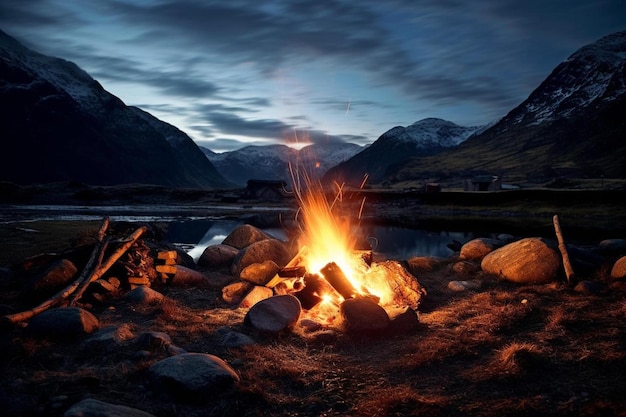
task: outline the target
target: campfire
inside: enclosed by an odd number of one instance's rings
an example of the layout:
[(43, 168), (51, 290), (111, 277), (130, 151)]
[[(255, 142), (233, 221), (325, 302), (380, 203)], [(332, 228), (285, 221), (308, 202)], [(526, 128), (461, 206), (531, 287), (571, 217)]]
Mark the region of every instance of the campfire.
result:
[(388, 309), (399, 307), (406, 307), (416, 310), (425, 292), (414, 277), (410, 274), (396, 261), (373, 262), (372, 249), (362, 244), (367, 241), (359, 232), (359, 221), (365, 201), (361, 200), (357, 215), (353, 217), (340, 211), (343, 198), (343, 185), (335, 184), (334, 194), (326, 192), (320, 183), (312, 181), (305, 172), (299, 172), (291, 169), (294, 194), (299, 207), (297, 216), (301, 231), (298, 241), (299, 252), (274, 278), (268, 285), (277, 293), (291, 293), (298, 298), (307, 314), (319, 321), (332, 323), (347, 300), (361, 300)]

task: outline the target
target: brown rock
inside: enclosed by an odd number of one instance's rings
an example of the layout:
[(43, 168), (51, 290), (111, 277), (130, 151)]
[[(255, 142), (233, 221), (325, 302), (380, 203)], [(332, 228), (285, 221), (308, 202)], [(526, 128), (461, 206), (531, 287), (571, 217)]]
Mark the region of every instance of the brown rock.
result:
[(253, 226), (248, 224), (244, 224), (236, 228), (223, 240), (222, 244), (231, 246), (237, 249), (242, 249), (256, 242), (272, 238), (272, 236)]
[(240, 308), (249, 308), (251, 307), (260, 301), (272, 297), (273, 293), (272, 289), (262, 286), (254, 286), (243, 298), (239, 305)]
[(232, 274), (239, 277), (242, 270), (246, 267), (254, 263), (261, 263), (268, 260), (272, 260), (280, 267), (285, 266), (291, 260), (292, 255), (287, 245), (281, 241), (276, 239), (266, 239), (254, 243), (241, 250), (234, 260), (230, 270)]
[(222, 244), (208, 246), (197, 261), (198, 266), (203, 267), (218, 267), (229, 266), (233, 261), (240, 250), (230, 245)]
[(240, 276), (242, 280), (248, 281), (257, 285), (266, 285), (278, 272), (280, 268), (273, 260), (266, 260), (260, 263), (254, 263), (247, 266), (241, 271)]
[(239, 281), (234, 283), (227, 285), (222, 288), (222, 299), (226, 302), (230, 304), (239, 304), (246, 294), (255, 286), (251, 283), (246, 281)]
[(44, 272), (33, 277), (27, 282), (24, 289), (26, 297), (30, 299), (37, 299), (46, 298), (54, 294), (69, 284), (76, 276), (78, 271), (75, 265), (70, 261), (66, 259), (61, 259), (52, 263)]
[(343, 320), (343, 324), (344, 330), (348, 333), (376, 332), (385, 330), (389, 326), (390, 320), (385, 310), (378, 304), (368, 298), (357, 298), (345, 300), (341, 305), (340, 310)]
[(462, 247), (459, 255), (461, 259), (470, 260), (480, 260), (486, 255), (494, 250), (503, 246), (504, 242), (496, 239), (482, 238), (476, 238), (464, 244)]
[(626, 256), (623, 256), (616, 261), (613, 266), (610, 273), (610, 277), (615, 280), (622, 279), (626, 278)]
[(481, 268), (487, 273), (496, 275), (505, 280), (521, 284), (542, 284), (554, 281), (561, 269), (561, 258), (555, 249), (551, 247), (541, 238), (525, 238), (501, 247), (486, 255), (481, 262)]

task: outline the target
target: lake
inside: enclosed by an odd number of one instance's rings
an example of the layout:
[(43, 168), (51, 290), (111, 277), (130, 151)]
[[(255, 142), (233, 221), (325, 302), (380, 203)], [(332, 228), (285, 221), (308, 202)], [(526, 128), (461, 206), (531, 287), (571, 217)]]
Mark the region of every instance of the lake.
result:
[[(156, 222), (168, 224), (166, 239), (172, 243), (184, 248), (196, 261), (207, 246), (221, 243), (228, 234), (238, 226), (245, 223), (251, 224), (282, 240), (286, 239), (285, 229), (281, 227), (278, 220), (279, 214), (285, 216), (285, 210), (274, 207), (254, 207), (255, 213), (251, 214), (247, 208), (225, 207), (158, 206), (142, 205), (108, 206), (42, 205), (8, 205), (0, 208), (0, 222), (4, 223), (60, 220), (73, 221), (97, 221), (106, 216), (112, 221), (143, 222)], [(360, 234), (367, 238), (375, 252), (388, 259), (407, 259), (414, 256), (433, 256), (446, 257), (454, 254), (446, 245), (454, 240), (464, 243), (474, 238), (474, 233), (459, 231), (434, 231), (375, 225), (366, 225), (359, 227)]]

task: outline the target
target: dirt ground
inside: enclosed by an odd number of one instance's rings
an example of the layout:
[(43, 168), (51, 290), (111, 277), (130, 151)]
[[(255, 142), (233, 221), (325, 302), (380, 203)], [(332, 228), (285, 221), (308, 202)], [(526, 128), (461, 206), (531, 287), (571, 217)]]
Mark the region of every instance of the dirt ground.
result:
[[(425, 258), (402, 260), (428, 292), (418, 311), (420, 327), (409, 334), (388, 334), (348, 335), (331, 328), (307, 333), (299, 326), (272, 339), (253, 333), (242, 324), (245, 311), (226, 305), (220, 298), (221, 283), (229, 281), (225, 271), (210, 271), (208, 284), (191, 288), (157, 287), (168, 299), (155, 306), (134, 306), (115, 298), (92, 308), (102, 326), (126, 324), (135, 336), (149, 330), (169, 333), (174, 344), (190, 352), (212, 353), (227, 361), (242, 378), (238, 386), (228, 393), (207, 397), (203, 403), (190, 404), (163, 397), (152, 390), (147, 377), (148, 367), (169, 354), (159, 349), (140, 357), (132, 342), (115, 351), (84, 350), (79, 341), (35, 338), (20, 327), (4, 327), (0, 333), (0, 406), (8, 416), (61, 416), (71, 405), (87, 397), (144, 410), (157, 416), (458, 416), (626, 416), (626, 292), (605, 286), (607, 270), (585, 278), (595, 282), (600, 290), (589, 294), (573, 290), (575, 285), (560, 281), (545, 285), (521, 286), (502, 282), (479, 271), (462, 278), (451, 269), (457, 257), (443, 259)], [(5, 313), (19, 306), (19, 282), (2, 272), (0, 276), (0, 306)], [(223, 348), (218, 329), (225, 327), (248, 334), (258, 342), (254, 345), (237, 348)], [(483, 284), (477, 289), (457, 293), (447, 288), (450, 280), (477, 279)], [(61, 249), (85, 232), (65, 225), (66, 235), (54, 234)], [(54, 239), (45, 243), (49, 249), (55, 245)]]

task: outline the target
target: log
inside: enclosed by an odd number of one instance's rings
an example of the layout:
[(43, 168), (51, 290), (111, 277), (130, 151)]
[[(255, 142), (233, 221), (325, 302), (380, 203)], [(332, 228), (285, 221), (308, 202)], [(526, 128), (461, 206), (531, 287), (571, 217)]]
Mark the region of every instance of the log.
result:
[[(86, 267), (84, 273), (88, 277), (83, 280), (82, 276), (63, 290), (53, 296), (39, 305), (29, 310), (15, 314), (3, 316), (3, 320), (13, 323), (16, 323), (27, 320), (51, 307), (59, 304), (73, 294), (73, 300), (79, 299), (82, 294), (75, 290), (79, 286), (86, 288), (88, 284), (100, 278), (136, 241), (148, 228), (143, 226), (138, 229), (129, 237), (123, 241), (124, 243), (109, 257), (105, 263), (100, 265), (90, 273)], [(104, 252), (99, 250), (93, 250), (92, 259)], [(106, 223), (108, 226), (108, 219)]]
[(569, 284), (574, 278), (574, 272), (571, 264), (569, 259), (569, 255), (564, 241), (558, 217), (558, 215), (553, 215), (553, 222), (558, 242), (558, 247), (562, 257), (565, 274)]
[(353, 298), (357, 295), (357, 291), (345, 275), (339, 266), (335, 262), (330, 262), (324, 267), (320, 271), (328, 283), (345, 299)]
[(101, 246), (100, 244), (109, 225), (109, 219), (105, 217), (97, 235), (97, 242), (83, 271), (79, 277), (75, 281), (59, 292), (37, 306), (29, 310), (9, 315), (4, 316), (2, 320), (14, 323), (16, 323), (27, 320), (55, 305), (59, 304), (68, 297), (75, 291), (91, 270), (99, 255)]

